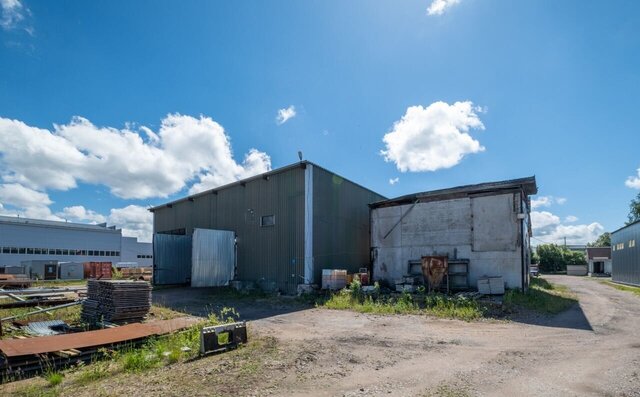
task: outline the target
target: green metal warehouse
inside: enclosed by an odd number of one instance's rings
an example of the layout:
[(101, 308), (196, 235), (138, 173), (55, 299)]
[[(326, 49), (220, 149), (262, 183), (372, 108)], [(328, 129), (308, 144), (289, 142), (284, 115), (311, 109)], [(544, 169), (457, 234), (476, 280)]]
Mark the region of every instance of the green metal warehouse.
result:
[(370, 264), (370, 228), (368, 204), (386, 198), (378, 194), (308, 161), (297, 163), (149, 209), (154, 216), (154, 284), (188, 284), (191, 280), (191, 258), (190, 239), (196, 229), (211, 229), (235, 232), (235, 251), (234, 280), (270, 283), (284, 293), (295, 293), (299, 284), (320, 284), (322, 269), (337, 268), (353, 271)]

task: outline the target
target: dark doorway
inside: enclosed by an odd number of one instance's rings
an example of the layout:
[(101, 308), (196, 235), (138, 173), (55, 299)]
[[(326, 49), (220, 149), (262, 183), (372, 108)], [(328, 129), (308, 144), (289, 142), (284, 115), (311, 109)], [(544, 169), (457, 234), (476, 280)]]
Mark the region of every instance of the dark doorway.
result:
[(604, 262), (594, 262), (594, 273), (604, 273)]

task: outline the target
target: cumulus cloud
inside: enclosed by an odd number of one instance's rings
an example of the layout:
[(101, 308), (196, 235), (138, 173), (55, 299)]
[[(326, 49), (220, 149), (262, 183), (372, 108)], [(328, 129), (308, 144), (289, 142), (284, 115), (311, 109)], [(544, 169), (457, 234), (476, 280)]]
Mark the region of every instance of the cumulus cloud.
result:
[(473, 106), (473, 102), (457, 102), (452, 105), (442, 102), (436, 102), (426, 107), (420, 106), (412, 106), (407, 109), (405, 114), (399, 121), (395, 122), (391, 131), (384, 135), (383, 140), (387, 149), (380, 151), (386, 162), (394, 162), (400, 172), (413, 171), (411, 172), (430, 171), (456, 166), (465, 155), (485, 151), (484, 147), (468, 133), (472, 129), (484, 129), (484, 125), (478, 117), (479, 108)]
[(399, 177), (395, 177), (397, 178), (393, 178), (389, 179), (389, 183), (390, 185), (394, 185), (399, 182)]
[(56, 215), (69, 221), (76, 222), (86, 222), (94, 224), (103, 223), (107, 221), (106, 217), (94, 211), (86, 209), (85, 207), (80, 205), (75, 205), (77, 206), (66, 207), (60, 212)]
[(432, 1), (427, 10), (428, 15), (441, 15), (447, 10), (461, 1), (459, 0), (432, 0)]
[(291, 105), (289, 107), (281, 109), (278, 110), (278, 113), (276, 117), (276, 122), (278, 125), (282, 125), (290, 119), (296, 116), (297, 112), (296, 114), (295, 106)]
[(39, 191), (34, 190), (16, 183), (7, 183), (5, 184), (0, 184), (0, 203), (3, 215), (15, 216), (18, 215), (23, 217), (53, 220), (60, 220), (60, 218), (52, 214), (48, 206), (53, 203), (47, 194)]
[(572, 215), (568, 215), (570, 216), (565, 217), (565, 222), (570, 223), (572, 223), (578, 221), (578, 217)]
[[(599, 223), (595, 222), (588, 224), (568, 225), (562, 222), (559, 217), (547, 211), (531, 211), (531, 220), (533, 236), (538, 239), (533, 241), (534, 245), (542, 243), (540, 242), (562, 244), (566, 240), (567, 244), (586, 244), (597, 239), (604, 231), (604, 227)], [(567, 217), (566, 223), (576, 222), (577, 217)]]
[(546, 196), (539, 196), (531, 200), (531, 207), (534, 209), (542, 207), (549, 207), (553, 205), (553, 204), (557, 204), (562, 205), (566, 203), (567, 199), (562, 197)]
[(253, 148), (246, 155), (243, 163), (239, 164), (234, 160), (230, 140), (222, 126), (209, 117), (202, 116), (198, 118), (177, 114), (170, 114), (162, 120), (159, 130), (155, 132), (146, 127), (140, 127), (141, 135), (129, 125), (122, 129), (96, 126), (83, 117), (74, 117), (69, 124), (55, 125), (52, 131), (27, 125), (21, 121), (0, 118), (0, 165), (4, 171), (0, 175), (5, 183), (20, 184), (34, 190), (58, 189), (67, 190), (76, 187), (78, 182), (106, 185), (115, 196), (127, 199), (141, 199), (153, 197), (166, 197), (181, 190), (192, 182), (199, 188), (212, 187), (271, 169), (270, 156)]
[(637, 175), (635, 176), (629, 176), (625, 182), (625, 185), (630, 188), (636, 189), (640, 189), (640, 167), (637, 171)]
[(146, 242), (151, 242), (153, 229), (153, 214), (143, 207), (135, 205), (130, 205), (123, 208), (111, 209), (108, 219), (108, 223), (122, 229), (123, 236), (137, 237), (139, 241)]

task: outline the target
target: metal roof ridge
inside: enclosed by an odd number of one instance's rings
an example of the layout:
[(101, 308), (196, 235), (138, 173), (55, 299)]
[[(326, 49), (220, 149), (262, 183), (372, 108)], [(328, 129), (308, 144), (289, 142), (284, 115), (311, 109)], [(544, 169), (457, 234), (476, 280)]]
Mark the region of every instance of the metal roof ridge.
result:
[(362, 188), (380, 196), (384, 197), (384, 196), (353, 181), (323, 167), (309, 160), (302, 160), (259, 174), (258, 174), (223, 185), (209, 189), (174, 200), (148, 208), (149, 211), (152, 212), (160, 208), (186, 201), (209, 194), (215, 191), (226, 189), (230, 187), (240, 185), (249, 181), (263, 178), (267, 176), (278, 174), (305, 165), (312, 165), (348, 181)]

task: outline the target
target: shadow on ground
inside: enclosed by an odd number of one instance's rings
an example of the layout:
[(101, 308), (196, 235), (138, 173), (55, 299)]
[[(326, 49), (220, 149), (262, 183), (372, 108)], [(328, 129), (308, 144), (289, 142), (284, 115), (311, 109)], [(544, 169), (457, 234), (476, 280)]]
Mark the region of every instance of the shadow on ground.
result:
[(228, 288), (207, 288), (173, 287), (171, 288), (163, 288), (153, 291), (153, 303), (178, 311), (201, 317), (205, 317), (212, 313), (218, 314), (225, 308), (233, 308), (240, 316), (240, 320), (250, 321), (312, 308), (314, 306), (293, 297), (273, 296), (254, 294), (244, 294), (238, 293)]
[(508, 318), (512, 321), (532, 325), (548, 327), (574, 329), (579, 330), (594, 331), (590, 323), (582, 309), (578, 303), (574, 303), (570, 308), (560, 313), (556, 314), (519, 313)]

